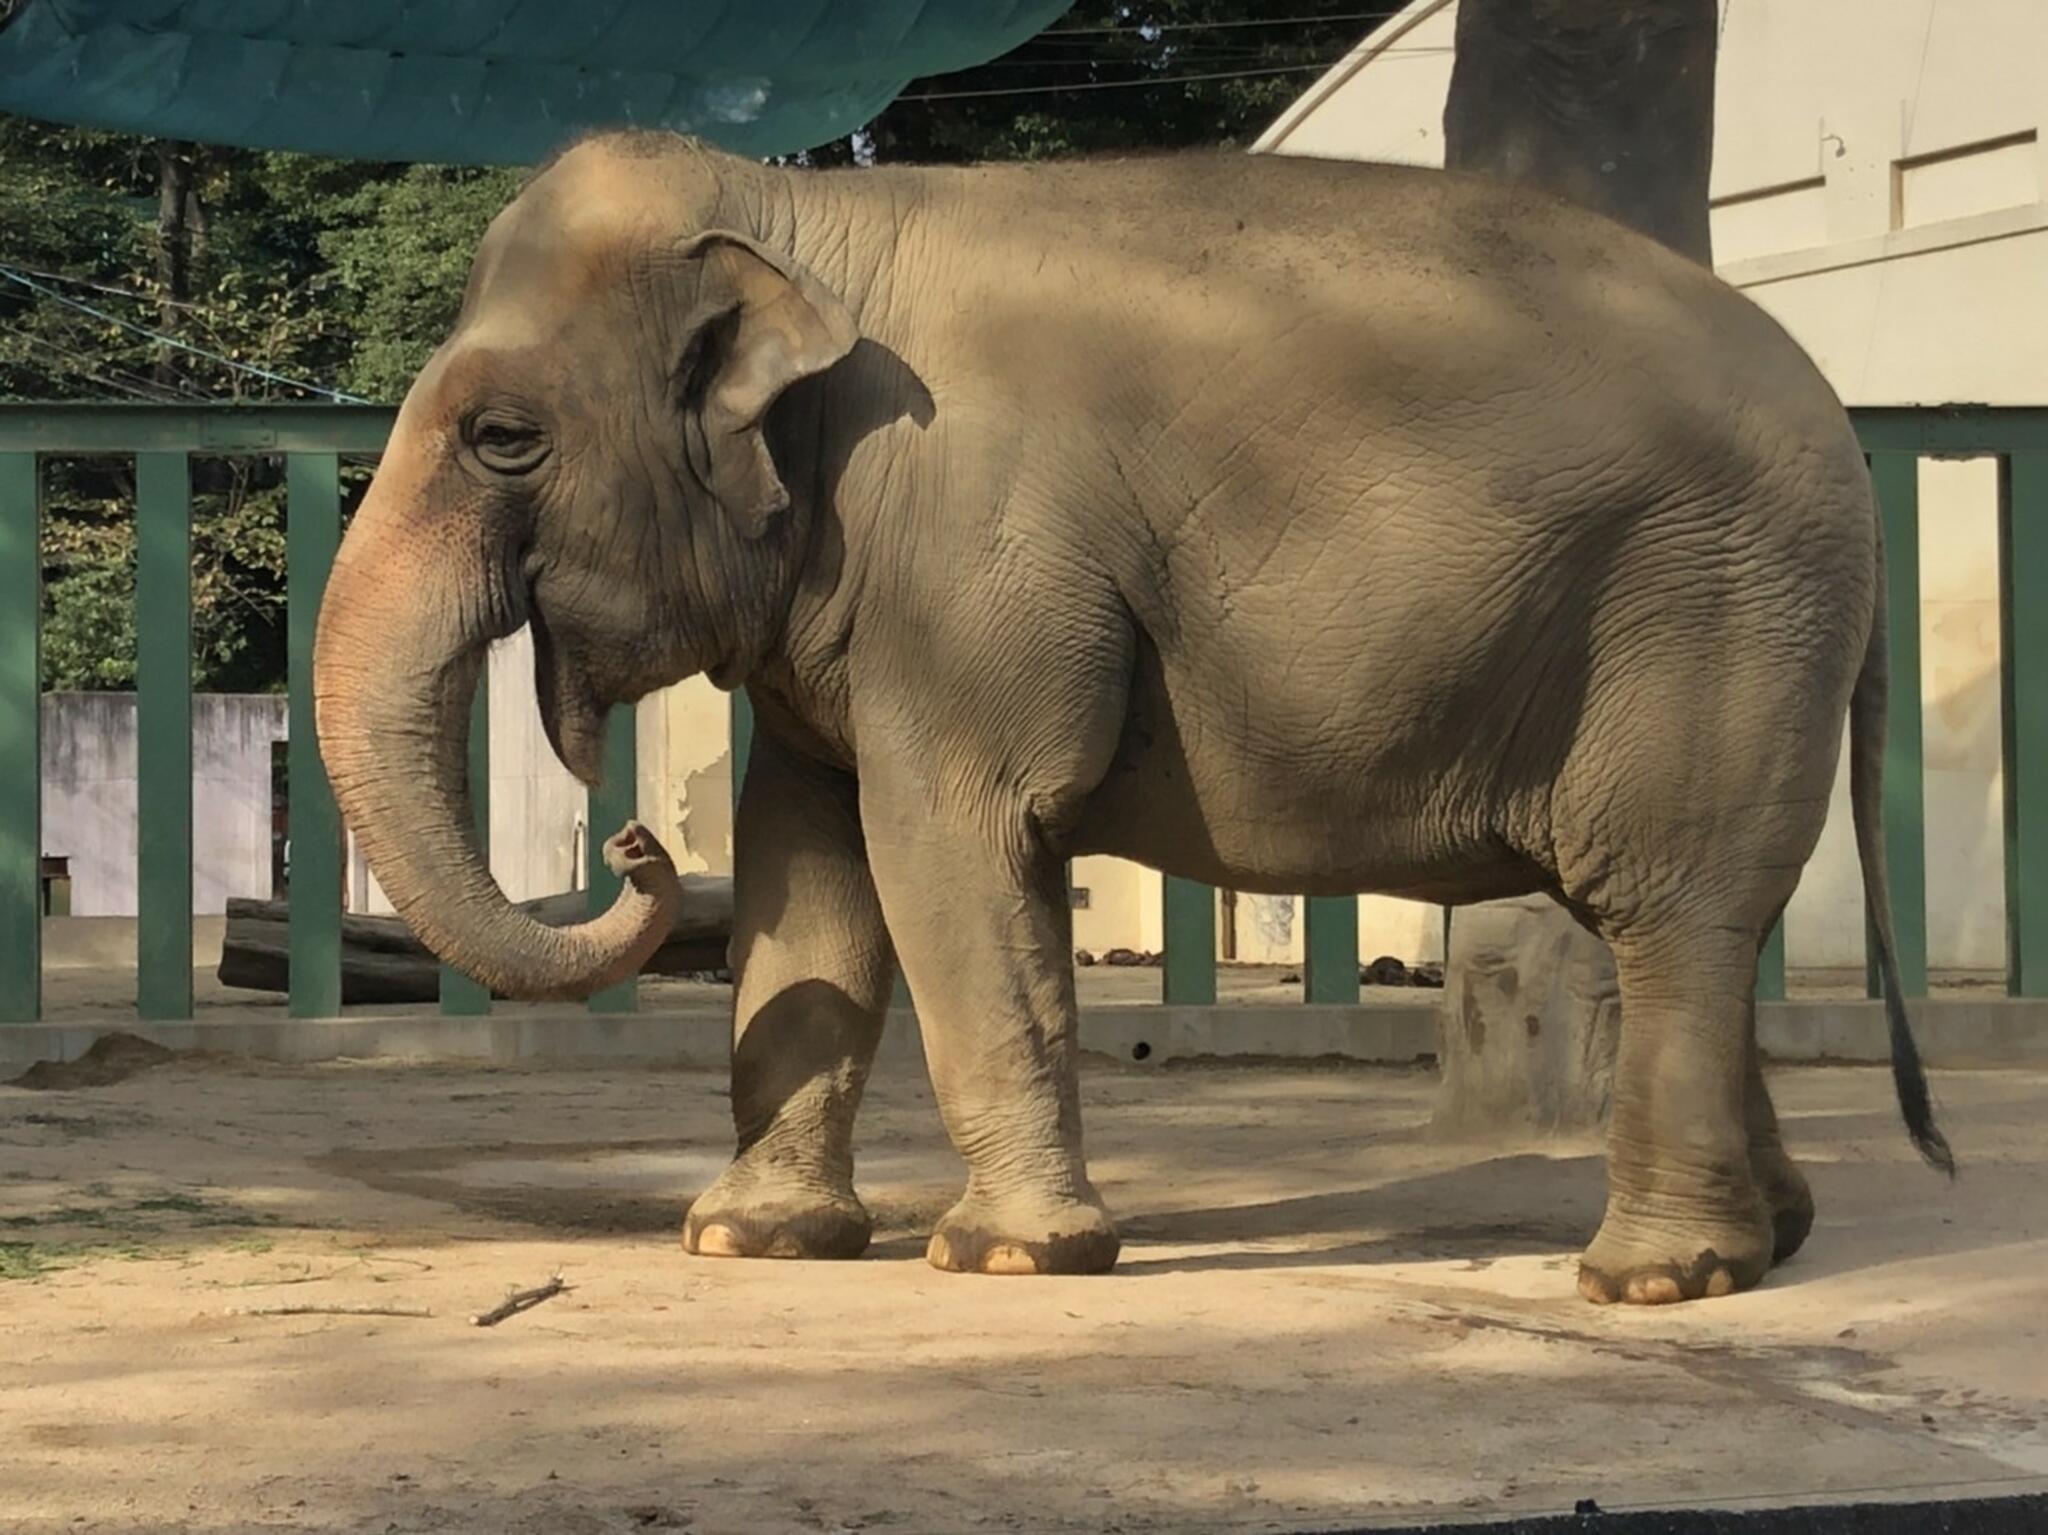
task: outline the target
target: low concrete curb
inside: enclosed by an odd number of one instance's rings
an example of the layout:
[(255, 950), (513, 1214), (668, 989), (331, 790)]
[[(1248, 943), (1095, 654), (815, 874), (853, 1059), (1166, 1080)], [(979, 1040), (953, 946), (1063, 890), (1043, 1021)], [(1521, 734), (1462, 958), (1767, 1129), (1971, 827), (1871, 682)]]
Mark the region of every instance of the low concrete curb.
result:
[[(1908, 1012), (1923, 1056), (1930, 1065), (1954, 1067), (2038, 1064), (2048, 1060), (2048, 999), (1990, 996), (1979, 998), (1937, 998), (1909, 1003)], [(1888, 1062), (1891, 1056), (1884, 1005), (1875, 1000), (1765, 1002), (1758, 1007), (1759, 1042), (1769, 1059), (1787, 1061)]]
[[(727, 1061), (728, 1018), (723, 1007), (703, 1005), (623, 1015), (521, 1010), (483, 1018), (446, 1018), (424, 1011), (299, 1021), (279, 1015), (184, 1022), (106, 1021), (0, 1026), (0, 1076), (10, 1077), (36, 1060), (75, 1060), (105, 1033), (126, 1030), (172, 1049), (220, 1052), (286, 1062), (377, 1058), (528, 1062), (587, 1060), (720, 1067)], [(1156, 1065), (1201, 1058), (1330, 1059), (1405, 1066), (1433, 1060), (1436, 1049), (1435, 1003), (1402, 1001), (1354, 1006), (1147, 1006), (1084, 1008), (1081, 1021), (1084, 1049), (1124, 1061)], [(2048, 999), (1933, 999), (1913, 1005), (1915, 1032), (1928, 1063), (1952, 1068), (2048, 1063)], [(1767, 1056), (1776, 1061), (1884, 1062), (1890, 1056), (1883, 1007), (1872, 1001), (1770, 1002), (1759, 1007), (1759, 1036)], [(913, 1014), (897, 1011), (883, 1037), (882, 1060), (922, 1063)]]

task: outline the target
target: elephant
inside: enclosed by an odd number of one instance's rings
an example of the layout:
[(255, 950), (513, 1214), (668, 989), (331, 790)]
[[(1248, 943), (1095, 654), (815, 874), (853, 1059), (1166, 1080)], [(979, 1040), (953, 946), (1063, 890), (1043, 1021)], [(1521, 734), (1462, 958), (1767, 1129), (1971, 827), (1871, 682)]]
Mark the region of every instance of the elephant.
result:
[(943, 1125), (966, 1164), (965, 1190), (929, 1236), (929, 1262), (966, 1273), (1096, 1273), (1113, 1267), (1120, 1237), (1084, 1161), (1066, 860), (1102, 852), (1238, 891), (1330, 895), (1374, 891), (1451, 904), (1546, 893), (1612, 946), (1622, 999), (1603, 1215), (1577, 1279), (1592, 1302), (1672, 1303), (1751, 1287), (1806, 1238), (1813, 1200), (1782, 1143), (1754, 1038), (1757, 955), (1819, 838), (1848, 719), (1856, 833), (1888, 997), (1894, 1076), (1906, 1127), (1925, 1160), (1952, 1170), (1899, 994), (1878, 814), (1887, 683), (1881, 530), (1865, 460), (1840, 402), (1800, 347), (1750, 301), (1652, 240), (1543, 192), (1430, 169), (1199, 152), (1012, 166), (809, 169), (744, 161), (691, 138), (638, 131), (585, 135), (534, 170), (481, 238), (455, 324), (412, 383), (325, 590), (314, 647), (318, 735), (337, 801), (393, 904), (443, 960), (511, 997), (579, 997), (632, 973), (672, 920), (677, 877), (655, 838), (632, 824), (606, 850), (625, 883), (614, 907), (578, 928), (543, 928), (506, 901), (474, 844), (464, 771), (469, 707), (489, 643), (530, 624), (545, 734), (566, 767), (595, 784), (607, 710), (698, 673), (753, 700), (757, 732), (736, 815), (731, 1165), (687, 1209), (682, 1245), (699, 1256), (852, 1258), (870, 1241), (850, 1140), (899, 964), (913, 999)]

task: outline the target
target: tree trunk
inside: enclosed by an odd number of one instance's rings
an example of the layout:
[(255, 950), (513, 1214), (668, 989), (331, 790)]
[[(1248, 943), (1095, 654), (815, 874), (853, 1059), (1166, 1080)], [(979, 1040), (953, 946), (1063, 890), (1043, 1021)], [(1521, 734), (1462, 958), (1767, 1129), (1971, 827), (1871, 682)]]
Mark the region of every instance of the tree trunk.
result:
[[(191, 266), (191, 224), (188, 217), (193, 201), (193, 162), (188, 146), (170, 141), (158, 143), (159, 199), (157, 230), (157, 271), (160, 326), (167, 335), (183, 329), (181, 307), (189, 297)], [(160, 345), (154, 369), (155, 382), (168, 388), (178, 384), (180, 369), (174, 348)]]
[(1460, 0), (1453, 69), (1444, 118), (1447, 168), (1476, 171), (1547, 189), (1649, 234), (1703, 264), (1711, 264), (1708, 209), (1718, 11), (1716, 0)]
[(1454, 1130), (1580, 1131), (1603, 1124), (1610, 1096), (1619, 1022), (1619, 993), (1614, 965), (1604, 943), (1582, 929), (1545, 895), (1476, 905), (1458, 912), (1452, 923), (1440, 1039), (1441, 1082), (1434, 1122)]
[[(342, 922), (342, 1002), (347, 1005), (432, 1002), (439, 997), (439, 962), (396, 916), (343, 915)], [(289, 988), (289, 902), (231, 898), (226, 906), (226, 931), (217, 975), (224, 986), (285, 993)], [(726, 969), (733, 911), (731, 879), (682, 875), (684, 901), (670, 938), (642, 965), (642, 975), (681, 975)], [(570, 892), (523, 903), (521, 908), (549, 926), (565, 926), (588, 918), (588, 893)]]
[[(1708, 209), (1718, 11), (1716, 0), (1460, 0), (1452, 77), (1444, 114), (1447, 167), (1538, 186), (1641, 230), (1702, 264), (1711, 264)], [(1605, 945), (1547, 898), (1541, 896), (1462, 909), (1451, 922), (1439, 1047), (1442, 1072), (1435, 1122), (1453, 1129), (1510, 1126), (1567, 1133), (1597, 1128), (1606, 1118), (1620, 1015), (1613, 960)]]

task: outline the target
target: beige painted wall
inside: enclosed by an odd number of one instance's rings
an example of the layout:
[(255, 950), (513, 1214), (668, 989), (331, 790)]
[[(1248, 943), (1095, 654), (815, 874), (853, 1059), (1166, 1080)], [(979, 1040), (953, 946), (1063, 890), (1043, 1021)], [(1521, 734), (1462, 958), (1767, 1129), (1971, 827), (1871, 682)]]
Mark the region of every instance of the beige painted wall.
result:
[(671, 851), (680, 871), (731, 874), (733, 789), (730, 750), (730, 697), (699, 676), (644, 699), (638, 709), (637, 726), (640, 816)]

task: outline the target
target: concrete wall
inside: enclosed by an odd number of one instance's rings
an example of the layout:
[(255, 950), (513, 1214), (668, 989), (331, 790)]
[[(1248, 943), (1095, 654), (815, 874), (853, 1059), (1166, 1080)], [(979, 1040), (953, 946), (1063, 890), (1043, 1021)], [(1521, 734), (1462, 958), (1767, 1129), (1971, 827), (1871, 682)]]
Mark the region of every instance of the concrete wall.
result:
[[(136, 853), (137, 781), (136, 700), (132, 693), (51, 693), (42, 698), (42, 840), (44, 854), (69, 858), (73, 915), (134, 916), (137, 912)], [(272, 891), (271, 818), (271, 749), (286, 736), (286, 700), (280, 695), (200, 695), (193, 698), (193, 910), (204, 915), (222, 913), (228, 896), (270, 897)]]
[[(1712, 196), (1717, 268), (1800, 340), (1848, 404), (2048, 404), (2048, 314), (2040, 279), (2048, 264), (2048, 69), (2048, 4), (2015, 0), (1723, 0)], [(1923, 673), (1930, 961), (1941, 970), (1999, 969), (2004, 961), (1994, 468), (1987, 462), (1921, 464)], [(1440, 165), (1456, 0), (1423, 0), (1386, 24), (1300, 98), (1254, 146), (1258, 151)], [(1787, 916), (1788, 962), (1797, 967), (1856, 966), (1862, 959), (1861, 899), (1843, 781), (1829, 826)], [(1385, 935), (1424, 932), (1437, 917), (1386, 907)]]

